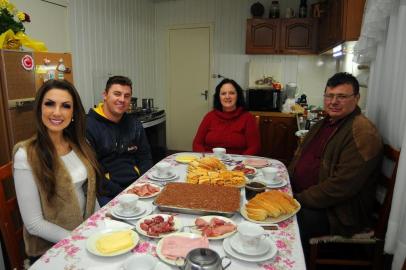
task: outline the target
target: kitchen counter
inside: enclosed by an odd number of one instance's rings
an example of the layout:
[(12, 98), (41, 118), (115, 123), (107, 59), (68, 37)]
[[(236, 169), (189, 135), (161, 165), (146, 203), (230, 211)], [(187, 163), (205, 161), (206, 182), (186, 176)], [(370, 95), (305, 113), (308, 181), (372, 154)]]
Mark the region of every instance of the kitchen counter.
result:
[(255, 116), (261, 116), (278, 117), (295, 118), (296, 118), (296, 114), (290, 113), (275, 112), (267, 111), (248, 111)]

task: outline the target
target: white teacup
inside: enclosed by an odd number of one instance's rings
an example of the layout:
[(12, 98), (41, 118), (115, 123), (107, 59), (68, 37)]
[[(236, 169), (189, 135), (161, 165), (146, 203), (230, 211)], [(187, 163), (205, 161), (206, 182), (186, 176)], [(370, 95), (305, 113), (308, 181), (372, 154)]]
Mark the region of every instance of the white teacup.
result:
[(263, 175), (264, 181), (268, 183), (269, 184), (278, 184), (280, 181), (281, 180), (276, 177), (277, 175), (278, 170), (277, 168), (269, 167), (265, 167), (261, 169)]
[(214, 154), (217, 158), (222, 159), (225, 157), (226, 153), (226, 149), (225, 148), (215, 147), (217, 148), (213, 148), (212, 150)]
[(157, 173), (159, 176), (166, 177), (170, 175), (171, 164), (167, 162), (163, 161), (164, 162), (159, 162), (159, 163), (155, 165)]
[(265, 231), (260, 225), (244, 221), (244, 222), (239, 223), (237, 227), (238, 235), (241, 241), (243, 248), (249, 251), (257, 251), (258, 248), (261, 240), (262, 240), (266, 237), (265, 232)]
[(138, 195), (134, 194), (123, 194), (118, 197), (119, 206), (120, 205), (123, 212), (128, 213), (134, 213), (137, 207), (137, 203), (139, 198)]

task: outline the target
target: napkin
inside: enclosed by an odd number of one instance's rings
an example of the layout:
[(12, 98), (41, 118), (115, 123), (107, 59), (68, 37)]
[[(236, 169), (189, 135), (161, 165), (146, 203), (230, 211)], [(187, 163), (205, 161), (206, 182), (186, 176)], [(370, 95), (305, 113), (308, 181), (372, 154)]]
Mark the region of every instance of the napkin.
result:
[(96, 242), (96, 248), (99, 252), (104, 254), (108, 254), (124, 249), (131, 247), (133, 244), (132, 231), (130, 230), (124, 230), (126, 231), (122, 231), (112, 232), (107, 234), (99, 238)]
[(105, 218), (107, 219), (104, 219), (104, 228), (113, 229), (130, 229), (134, 227), (129, 224), (128, 223), (115, 220), (109, 219)]

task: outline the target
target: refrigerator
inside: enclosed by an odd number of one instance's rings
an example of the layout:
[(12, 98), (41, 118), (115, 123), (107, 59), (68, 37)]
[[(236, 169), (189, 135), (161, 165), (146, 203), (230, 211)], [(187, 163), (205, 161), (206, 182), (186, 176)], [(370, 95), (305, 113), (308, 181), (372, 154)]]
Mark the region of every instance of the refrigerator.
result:
[(48, 79), (65, 79), (73, 83), (72, 62), (70, 53), (30, 52), (10, 50), (0, 50), (0, 166), (6, 163), (12, 159), (12, 148), (18, 142), (29, 138), (34, 134), (35, 128), (33, 106), (37, 89)]

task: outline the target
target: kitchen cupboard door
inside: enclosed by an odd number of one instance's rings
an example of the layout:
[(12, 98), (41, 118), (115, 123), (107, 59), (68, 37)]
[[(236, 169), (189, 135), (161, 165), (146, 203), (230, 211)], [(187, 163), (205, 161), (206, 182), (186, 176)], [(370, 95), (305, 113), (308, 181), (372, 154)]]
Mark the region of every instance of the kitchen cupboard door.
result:
[(358, 40), (360, 33), (364, 10), (365, 0), (331, 0), (320, 3), (321, 12), (321, 16), (319, 19), (319, 35), (318, 42), (319, 52), (324, 52), (343, 42)]
[(296, 119), (292, 117), (264, 116), (260, 116), (259, 122), (259, 126), (261, 137), (261, 146), (262, 148), (261, 155), (264, 156), (279, 160), (286, 165), (288, 165), (292, 158), (295, 150), (297, 146), (297, 141), (295, 136), (295, 132), (297, 131)]
[(280, 20), (276, 19), (247, 19), (246, 44), (246, 54), (270, 54), (278, 52), (279, 42), (279, 35), (280, 37), (279, 28), (279, 24)]
[(317, 51), (317, 20), (312, 18), (308, 18), (302, 19), (296, 18), (298, 19), (281, 19), (281, 36), (279, 49), (279, 53), (284, 54), (315, 54)]

